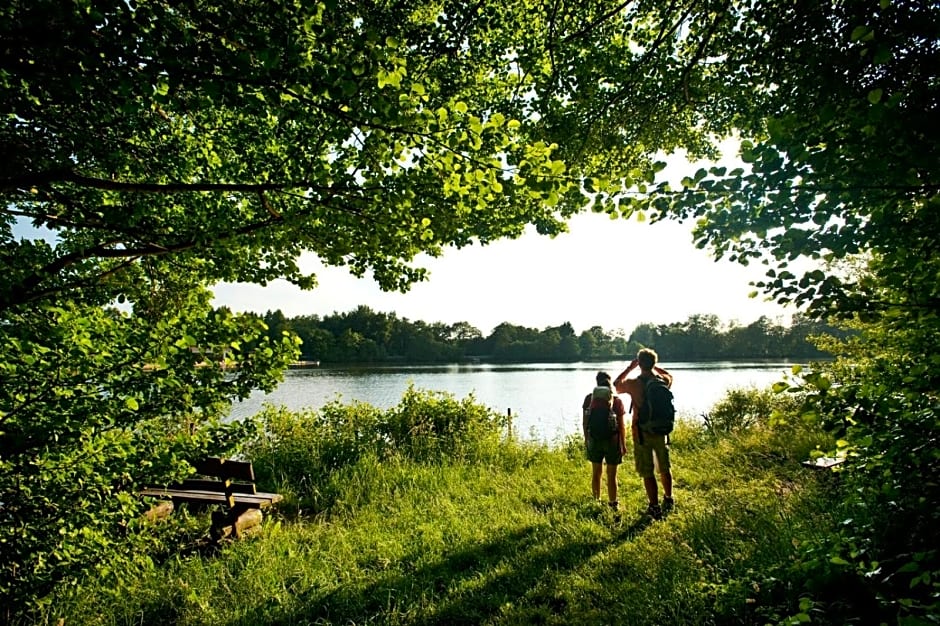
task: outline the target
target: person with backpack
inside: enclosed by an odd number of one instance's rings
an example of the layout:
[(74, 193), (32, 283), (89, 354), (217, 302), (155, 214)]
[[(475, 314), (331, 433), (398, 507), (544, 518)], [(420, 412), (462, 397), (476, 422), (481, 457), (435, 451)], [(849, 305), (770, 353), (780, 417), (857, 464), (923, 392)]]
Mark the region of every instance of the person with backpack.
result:
[(608, 505), (614, 510), (619, 509), (617, 477), (617, 470), (626, 451), (625, 425), (624, 420), (625, 410), (622, 400), (614, 394), (609, 373), (599, 371), (596, 376), (596, 385), (593, 391), (586, 396), (582, 405), (583, 418), (582, 423), (585, 441), (586, 456), (592, 464), (592, 493), (595, 500), (600, 500), (601, 477), (606, 463)]
[[(657, 520), (674, 507), (672, 487), (673, 483), (669, 453), (668, 438), (673, 428), (675, 413), (671, 388), (674, 377), (666, 370), (657, 366), (658, 356), (654, 350), (644, 348), (639, 351), (636, 358), (629, 365), (614, 381), (614, 389), (619, 393), (628, 393), (632, 402), (632, 434), (634, 445), (634, 458), (636, 471), (642, 479), (648, 502), (647, 514)], [(662, 507), (659, 502), (656, 475), (658, 471), (663, 493)], [(626, 377), (639, 366), (640, 374), (632, 379)]]

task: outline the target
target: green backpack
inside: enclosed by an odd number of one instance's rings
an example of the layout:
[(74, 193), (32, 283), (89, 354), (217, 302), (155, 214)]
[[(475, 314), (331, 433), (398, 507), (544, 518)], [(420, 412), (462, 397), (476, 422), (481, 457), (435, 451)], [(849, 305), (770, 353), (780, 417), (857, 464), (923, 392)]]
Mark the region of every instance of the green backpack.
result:
[(609, 387), (603, 386), (596, 386), (592, 392), (588, 412), (588, 433), (592, 439), (600, 439), (609, 438), (617, 432), (617, 415), (613, 408), (615, 395)]
[(667, 435), (671, 433), (674, 427), (675, 416), (674, 399), (673, 394), (665, 379), (654, 375), (644, 380), (644, 400), (639, 412), (638, 424), (640, 429), (653, 434), (662, 435)]

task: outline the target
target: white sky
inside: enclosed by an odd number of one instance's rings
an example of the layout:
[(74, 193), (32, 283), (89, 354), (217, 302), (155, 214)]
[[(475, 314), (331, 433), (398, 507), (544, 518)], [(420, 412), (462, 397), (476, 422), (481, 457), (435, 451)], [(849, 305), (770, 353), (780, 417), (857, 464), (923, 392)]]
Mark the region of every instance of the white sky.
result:
[[(795, 310), (767, 302), (762, 295), (747, 297), (754, 289), (749, 283), (763, 278), (765, 267), (758, 263), (746, 267), (727, 261), (715, 262), (706, 251), (693, 247), (692, 224), (669, 221), (654, 223), (609, 218), (606, 214), (584, 213), (569, 220), (569, 232), (552, 239), (535, 233), (531, 227), (520, 239), (498, 241), (489, 245), (445, 250), (444, 256), (419, 263), (430, 270), (429, 280), (415, 285), (406, 294), (382, 292), (372, 279), (356, 279), (343, 268), (324, 267), (315, 255), (304, 255), (299, 263), (302, 270), (316, 273), (319, 284), (314, 291), (304, 292), (284, 281), (274, 281), (267, 286), (222, 284), (215, 287), (215, 304), (229, 306), (232, 310), (262, 313), (279, 309), (288, 317), (350, 311), (361, 305), (414, 321), (453, 323), (467, 321), (487, 335), (502, 322), (541, 329), (570, 322), (578, 333), (598, 324), (607, 332), (622, 329), (627, 336), (640, 323), (664, 324), (686, 320), (692, 314), (716, 314), (722, 321), (748, 324), (763, 315), (787, 324)], [(665, 158), (669, 165), (663, 174), (676, 182), (702, 164), (689, 165), (680, 154)], [(724, 157), (720, 163), (732, 167), (743, 165), (735, 157)], [(732, 141), (722, 145), (727, 156), (736, 153)], [(646, 258), (659, 271), (640, 270)]]
[[(690, 225), (671, 221), (653, 224), (611, 219), (607, 215), (590, 213), (576, 216), (569, 222), (570, 231), (553, 239), (530, 232), (519, 239), (446, 251), (443, 257), (427, 261), (431, 279), (417, 284), (406, 294), (382, 292), (372, 280), (354, 278), (343, 268), (325, 268), (313, 254), (301, 258), (301, 268), (318, 274), (319, 287), (306, 293), (281, 280), (265, 286), (224, 284), (215, 287), (216, 303), (240, 311), (280, 310), (288, 317), (349, 311), (361, 304), (414, 321), (453, 323), (465, 320), (487, 334), (502, 321), (540, 329), (570, 321), (577, 333), (599, 324), (607, 331), (622, 329), (628, 334), (639, 322), (668, 323), (685, 320), (690, 314), (715, 314), (725, 321), (751, 322), (763, 315), (787, 322), (794, 311), (747, 295), (754, 290), (748, 283), (763, 277), (763, 265), (745, 267), (726, 261), (714, 262), (705, 251), (693, 247)], [(651, 259), (657, 273), (641, 270), (643, 259)]]

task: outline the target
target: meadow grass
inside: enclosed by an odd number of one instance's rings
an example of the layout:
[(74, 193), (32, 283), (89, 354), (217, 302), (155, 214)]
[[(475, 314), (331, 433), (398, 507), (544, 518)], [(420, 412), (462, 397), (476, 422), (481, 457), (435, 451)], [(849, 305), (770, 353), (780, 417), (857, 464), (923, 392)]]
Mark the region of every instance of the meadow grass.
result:
[[(590, 497), (590, 468), (576, 439), (551, 445), (486, 438), (488, 443), (457, 459), (445, 454), (455, 443), (448, 439), (441, 455), (424, 446), (420, 455), (397, 454), (390, 446), (369, 445), (294, 491), (284, 511), (268, 517), (259, 536), (224, 544), (213, 552), (178, 552), (148, 568), (126, 573), (117, 581), (91, 580), (76, 589), (63, 590), (43, 617), (50, 624), (760, 624), (783, 620), (797, 598), (787, 570), (799, 537), (828, 528), (827, 496), (817, 477), (798, 463), (821, 440), (818, 434), (795, 427), (780, 430), (758, 425), (716, 437), (699, 425), (681, 424), (672, 438), (677, 509), (661, 522), (646, 518), (643, 489), (628, 460), (620, 471), (621, 511), (616, 514)], [(291, 426), (294, 462), (318, 468), (322, 457), (304, 459), (295, 440), (323, 436)], [(270, 441), (254, 449), (262, 468), (280, 445)], [(302, 466), (280, 471), (282, 481), (303, 473)], [(431, 438), (447, 439), (450, 435), (438, 431)], [(380, 420), (371, 426), (387, 431)]]

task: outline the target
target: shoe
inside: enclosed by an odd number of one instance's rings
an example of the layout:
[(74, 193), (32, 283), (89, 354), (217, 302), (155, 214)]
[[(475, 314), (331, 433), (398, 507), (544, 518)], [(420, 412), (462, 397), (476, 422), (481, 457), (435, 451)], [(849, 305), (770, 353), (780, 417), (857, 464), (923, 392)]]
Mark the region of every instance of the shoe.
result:
[(619, 502), (617, 501), (612, 501), (608, 503), (609, 508), (613, 511), (615, 512), (619, 510)]
[(658, 504), (650, 504), (647, 509), (646, 514), (654, 520), (658, 520), (662, 518), (662, 510)]
[(670, 512), (674, 509), (675, 505), (674, 499), (671, 497), (664, 497), (662, 503), (661, 507), (663, 512), (666, 513)]

